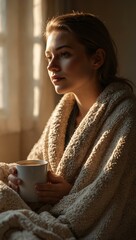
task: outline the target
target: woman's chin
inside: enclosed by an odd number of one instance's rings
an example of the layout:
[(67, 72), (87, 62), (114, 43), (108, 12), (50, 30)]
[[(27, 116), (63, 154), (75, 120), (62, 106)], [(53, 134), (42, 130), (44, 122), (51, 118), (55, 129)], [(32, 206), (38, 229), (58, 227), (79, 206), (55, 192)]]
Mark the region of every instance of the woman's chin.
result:
[(61, 95), (62, 94), (63, 94), (70, 92), (65, 89), (57, 86), (56, 87), (55, 85), (55, 89), (56, 93)]

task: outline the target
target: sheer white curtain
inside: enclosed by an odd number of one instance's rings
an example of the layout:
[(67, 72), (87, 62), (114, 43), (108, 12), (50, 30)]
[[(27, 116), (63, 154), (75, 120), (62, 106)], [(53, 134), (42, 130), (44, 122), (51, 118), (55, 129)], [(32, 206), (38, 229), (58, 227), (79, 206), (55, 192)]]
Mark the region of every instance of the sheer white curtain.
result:
[[(0, 123), (0, 132), (1, 134), (6, 133), (10, 131), (19, 131), (20, 129), (19, 112), (19, 104), (18, 99), (19, 87), (18, 80), (19, 76), (18, 47), (18, 13), (17, 4), (11, 4), (12, 1), (5, 1), (1, 0), (0, 2), (1, 8), (0, 6), (1, 15), (0, 13), (1, 18), (1, 22), (0, 45), (0, 50), (1, 48), (0, 55), (1, 55), (0, 60), (0, 70), (1, 96), (1, 100)], [(9, 7), (9, 2), (10, 2), (10, 6)]]
[(15, 0), (0, 0), (0, 77), (0, 161), (4, 161), (9, 162), (18, 160), (26, 156), (32, 146), (40, 134), (49, 116), (54, 107), (54, 92), (46, 73), (46, 66), (44, 58), (44, 52), (45, 44), (42, 39), (43, 29), (46, 17), (46, 2), (42, 0), (25, 0), (21, 1)]
[[(21, 156), (25, 157), (30, 150), (33, 145), (38, 139), (51, 113), (55, 106), (55, 95), (53, 87), (47, 75), (45, 57), (44, 58), (45, 43), (42, 37), (48, 15), (48, 1), (38, 0), (29, 1), (29, 5), (27, 0), (23, 2), (25, 8), (21, 12), (21, 25), (25, 31), (21, 31), (20, 34), (21, 38), (20, 43), (21, 44), (20, 53), (21, 57), (22, 55), (20, 67), (21, 66), (20, 73), (21, 71), (21, 105), (22, 107), (20, 115), (21, 117), (21, 138), (20, 142), (21, 146)], [(27, 17), (24, 20), (23, 16), (25, 10), (25, 12)], [(27, 19), (29, 17), (29, 25)]]
[[(26, 156), (30, 149), (33, 145), (38, 139), (50, 115), (56, 104), (57, 97), (47, 75), (46, 66), (44, 56), (44, 51), (45, 45), (44, 41), (40, 37), (44, 30), (47, 20), (51, 17), (60, 13), (64, 13), (70, 11), (72, 7), (72, 0), (33, 0), (29, 1), (25, 0), (22, 3), (20, 15), (20, 23), (22, 27), (22, 31), (20, 28), (20, 45), (21, 43), (20, 52), (21, 60), (20, 64), (21, 68), (20, 70), (21, 74), (20, 78), (21, 80), (21, 99), (20, 99), (22, 108), (21, 109), (21, 139), (20, 137), (21, 154), (20, 152), (22, 158)], [(25, 19), (24, 16), (24, 11), (25, 13)]]
[(47, 19), (57, 14), (65, 12), (70, 10), (70, 6), (71, 0), (25, 0), (21, 1), (15, 0), (0, 0), (0, 161), (13, 162), (25, 158), (33, 145), (38, 139), (50, 115), (56, 104), (56, 95), (47, 75), (45, 59), (44, 58), (44, 52), (45, 44), (42, 37), (44, 28)]

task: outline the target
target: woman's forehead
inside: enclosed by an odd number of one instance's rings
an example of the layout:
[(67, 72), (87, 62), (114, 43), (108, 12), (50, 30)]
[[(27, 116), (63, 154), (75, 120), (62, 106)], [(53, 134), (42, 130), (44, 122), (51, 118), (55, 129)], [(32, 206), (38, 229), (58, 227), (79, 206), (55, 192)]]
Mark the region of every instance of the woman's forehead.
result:
[(75, 45), (77, 43), (77, 39), (75, 38), (74, 34), (71, 33), (67, 31), (52, 31), (48, 36), (46, 44), (46, 50), (48, 50), (54, 48), (59, 48), (63, 46), (67, 47), (71, 47)]

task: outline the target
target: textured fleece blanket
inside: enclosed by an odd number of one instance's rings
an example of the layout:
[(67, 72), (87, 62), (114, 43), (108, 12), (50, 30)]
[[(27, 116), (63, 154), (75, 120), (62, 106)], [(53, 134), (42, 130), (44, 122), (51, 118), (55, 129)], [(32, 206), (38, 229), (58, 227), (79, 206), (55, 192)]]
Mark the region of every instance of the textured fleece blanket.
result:
[(96, 101), (75, 131), (65, 149), (65, 135), (69, 117), (75, 103), (75, 99), (72, 93), (64, 95), (51, 116), (40, 139), (31, 152), (27, 159), (44, 159), (48, 160), (50, 169), (54, 172), (62, 176), (69, 182), (73, 184), (70, 193), (48, 211), (46, 210), (46, 206), (41, 209), (40, 213), (33, 212), (28, 205), (11, 189), (6, 184), (9, 165), (1, 163), (0, 174), (1, 178), (0, 187), (0, 239), (35, 239), (52, 239), (50, 240), (65, 239), (108, 240), (136, 240), (136, 176), (136, 100), (134, 96), (127, 85), (122, 83), (113, 83), (106, 88), (99, 96)]

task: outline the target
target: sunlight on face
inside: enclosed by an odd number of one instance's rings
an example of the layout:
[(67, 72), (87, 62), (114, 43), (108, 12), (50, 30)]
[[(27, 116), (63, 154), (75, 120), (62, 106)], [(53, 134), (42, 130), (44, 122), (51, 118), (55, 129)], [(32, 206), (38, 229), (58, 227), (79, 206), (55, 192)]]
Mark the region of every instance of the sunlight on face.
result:
[(52, 31), (47, 40), (45, 55), (47, 59), (48, 64), (47, 69), (51, 80), (54, 86), (57, 93), (62, 94), (69, 92), (75, 92), (80, 91), (89, 84), (91, 84), (91, 80), (93, 77), (94, 72), (92, 68), (92, 64), (91, 57), (90, 57), (86, 54), (85, 47), (77, 41), (76, 37), (72, 34), (66, 31)]

